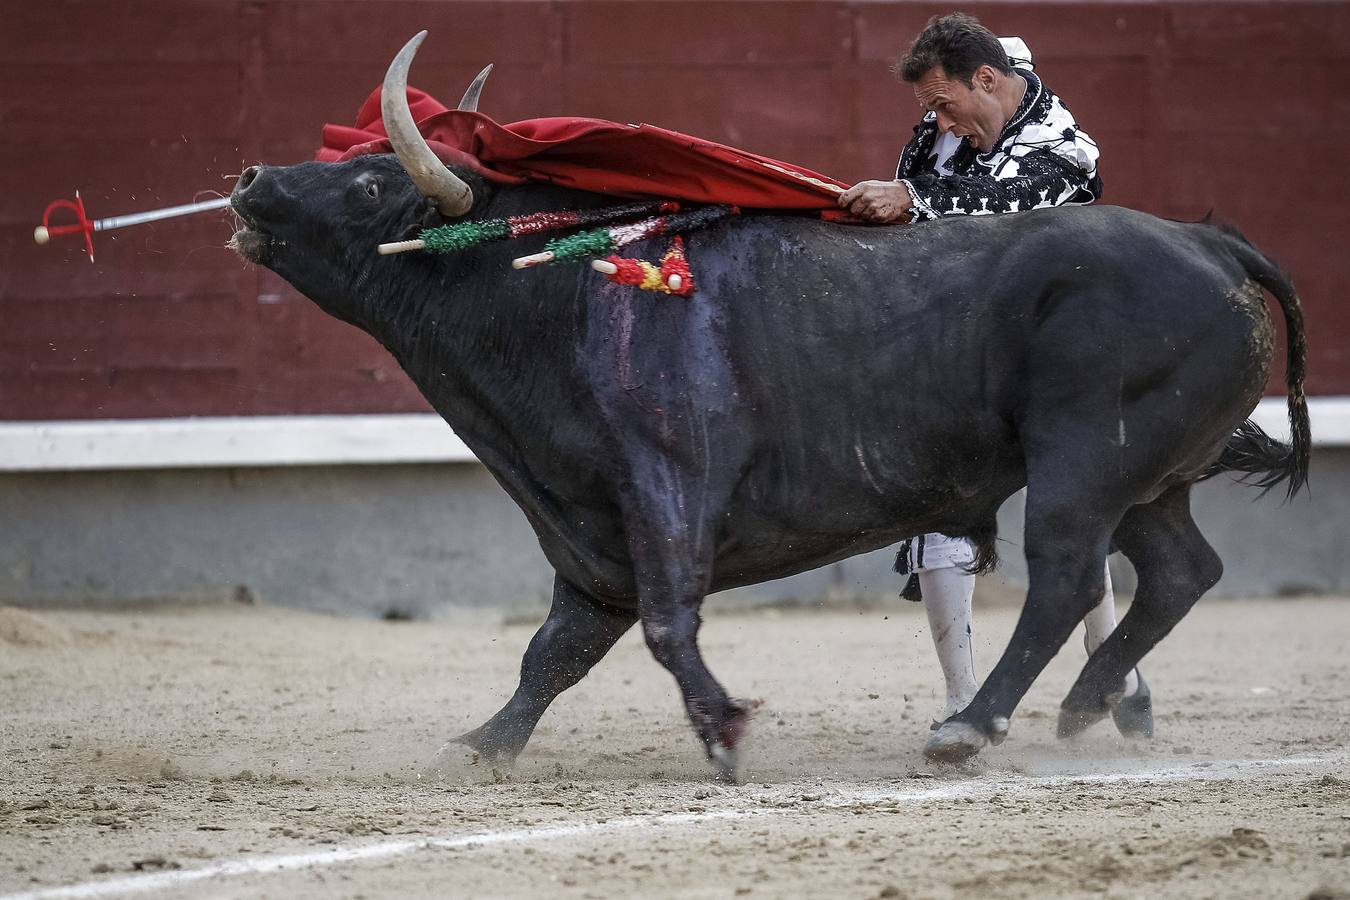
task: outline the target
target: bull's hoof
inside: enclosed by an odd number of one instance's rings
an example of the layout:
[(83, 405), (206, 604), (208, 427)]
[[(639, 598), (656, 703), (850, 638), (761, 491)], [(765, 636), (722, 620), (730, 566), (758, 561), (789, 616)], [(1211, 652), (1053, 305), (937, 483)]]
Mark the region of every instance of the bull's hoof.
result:
[(476, 782), (491, 780), (501, 780), (509, 773), (512, 760), (499, 756), (488, 758), (458, 739), (452, 739), (441, 746), (422, 771), (422, 777), (439, 781), (457, 782), (461, 781)]
[(705, 749), (708, 757), (717, 770), (717, 779), (737, 785), (742, 782), (742, 742), (746, 735), (751, 717), (761, 704), (760, 700), (731, 700), (728, 705), (727, 716), (713, 736), (705, 736)]
[(1152, 738), (1154, 734), (1154, 723), (1151, 696), (1151, 692), (1141, 674), (1137, 673), (1139, 686), (1135, 694), (1123, 698), (1111, 708), (1111, 715), (1121, 735), (1128, 738)]
[(923, 751), (927, 758), (934, 761), (952, 764), (958, 764), (969, 760), (990, 743), (989, 738), (975, 727), (964, 722), (948, 720), (929, 739)]
[(483, 760), (499, 766), (510, 767), (523, 750), (530, 736), (528, 732), (521, 735), (522, 728), (508, 726), (502, 727), (494, 719), (470, 731), (450, 739), (443, 748), (458, 745), (465, 747), (479, 755)]
[(1107, 708), (1095, 709), (1062, 706), (1059, 714), (1057, 726), (1057, 736), (1062, 739), (1068, 738), (1078, 735), (1106, 717)]
[(716, 770), (716, 779), (731, 784), (741, 784), (743, 779), (742, 754), (735, 748), (726, 746), (720, 742), (716, 742), (708, 747), (708, 756)]
[(518, 755), (523, 748), (523, 743), (504, 739), (500, 730), (493, 728), (491, 722), (453, 738), (442, 745), (424, 770), (424, 776), (442, 779), (476, 781), (490, 779), (499, 781), (508, 777)]

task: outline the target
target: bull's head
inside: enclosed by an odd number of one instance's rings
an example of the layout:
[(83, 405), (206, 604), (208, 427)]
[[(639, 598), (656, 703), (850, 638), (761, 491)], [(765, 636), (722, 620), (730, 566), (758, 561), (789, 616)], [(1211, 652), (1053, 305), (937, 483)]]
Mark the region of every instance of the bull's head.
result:
[[(337, 164), (312, 162), (286, 167), (251, 166), (242, 173), (232, 193), (232, 206), (242, 222), (230, 245), (246, 259), (274, 270), (314, 300), (340, 316), (334, 306), (367, 276), (379, 241), (413, 235), (419, 228), (467, 215), (474, 206), (473, 188), (435, 156), (417, 129), (407, 102), (407, 74), (417, 49), (427, 33), (422, 31), (406, 44), (387, 69), (382, 91), (382, 115), (395, 155), (368, 155)], [(474, 80), (459, 107), (474, 110), (490, 65)]]

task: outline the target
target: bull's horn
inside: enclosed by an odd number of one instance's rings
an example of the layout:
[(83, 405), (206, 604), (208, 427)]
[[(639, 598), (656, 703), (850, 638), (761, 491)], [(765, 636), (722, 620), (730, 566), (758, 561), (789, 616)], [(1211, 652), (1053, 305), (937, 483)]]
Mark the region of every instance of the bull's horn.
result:
[(481, 93), (486, 80), (493, 68), (493, 64), (487, 64), (475, 78), (466, 91), (457, 108), (461, 111), (476, 112)]
[(454, 218), (464, 215), (472, 208), (473, 198), (470, 186), (452, 173), (433, 153), (416, 127), (407, 100), (407, 75), (416, 52), (428, 32), (422, 31), (412, 38), (395, 57), (386, 74), (382, 88), (381, 109), (385, 127), (395, 153), (410, 177), (423, 194), (432, 199), (441, 213), (447, 217)]

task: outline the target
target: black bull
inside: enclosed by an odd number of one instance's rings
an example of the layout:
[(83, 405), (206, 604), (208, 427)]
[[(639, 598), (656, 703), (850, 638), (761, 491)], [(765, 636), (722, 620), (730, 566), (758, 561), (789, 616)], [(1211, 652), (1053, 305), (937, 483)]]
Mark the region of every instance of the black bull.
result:
[[(1104, 716), (1127, 674), (1220, 576), (1221, 564), (1189, 513), (1190, 486), (1220, 461), (1299, 487), (1307, 474), (1308, 422), (1302, 391), (1305, 345), (1298, 298), (1274, 265), (1238, 235), (1209, 225), (1177, 223), (1103, 205), (892, 227), (849, 227), (789, 215), (749, 214), (687, 237), (698, 289), (689, 300), (636, 292), (576, 265), (513, 272), (511, 257), (541, 249), (542, 237), (489, 245), (457, 255), (377, 256), (376, 243), (410, 232), (427, 208), (393, 155), (343, 162), (249, 169), (233, 191), (240, 253), (276, 272), (327, 311), (378, 338), (526, 514), (556, 575), (551, 612), (524, 654), (518, 689), (502, 710), (460, 741), (494, 759), (518, 755), (550, 701), (581, 678), (636, 621), (656, 659), (673, 674), (707, 755), (727, 772), (750, 710), (728, 695), (703, 663), (696, 641), (703, 598), (710, 592), (790, 575), (928, 531), (988, 536), (999, 504), (1025, 484), (1029, 594), (1011, 642), (971, 705), (944, 724), (928, 749), (956, 757), (1003, 738), (1018, 700), (1103, 592), (1103, 561), (1113, 540), (1138, 571), (1138, 595), (1116, 631), (1089, 660), (1062, 705), (1061, 732), (1072, 733)], [(1263, 393), (1273, 353), (1272, 326), (1261, 287), (1275, 295), (1287, 321), (1292, 449), (1267, 441), (1244, 461), (1235, 431)], [(496, 187), (460, 172), (473, 191), (471, 219), (598, 206), (613, 200), (550, 186)], [(661, 249), (652, 240), (633, 249), (650, 259)]]

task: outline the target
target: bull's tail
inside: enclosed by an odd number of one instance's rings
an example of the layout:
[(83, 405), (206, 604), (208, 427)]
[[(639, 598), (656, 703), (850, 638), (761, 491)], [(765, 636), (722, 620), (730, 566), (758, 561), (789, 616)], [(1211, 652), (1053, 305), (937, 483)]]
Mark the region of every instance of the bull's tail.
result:
[[(1262, 496), (1281, 483), (1292, 479), (1300, 469), (1296, 460), (1294, 447), (1271, 437), (1259, 426), (1248, 418), (1233, 432), (1218, 459), (1205, 470), (1198, 480), (1203, 480), (1227, 473), (1236, 473), (1239, 482), (1261, 488)], [(1301, 470), (1306, 478), (1306, 462)]]
[(1287, 496), (1291, 498), (1307, 483), (1311, 448), (1310, 422), (1304, 387), (1307, 357), (1307, 345), (1300, 300), (1290, 280), (1282, 271), (1234, 229), (1224, 229), (1229, 249), (1254, 281), (1275, 297), (1283, 312), (1286, 328), (1286, 383), (1291, 442), (1287, 445), (1275, 440), (1248, 419), (1235, 431), (1218, 460), (1205, 477), (1227, 470), (1246, 473), (1243, 480), (1269, 490), (1282, 482), (1286, 483)]

